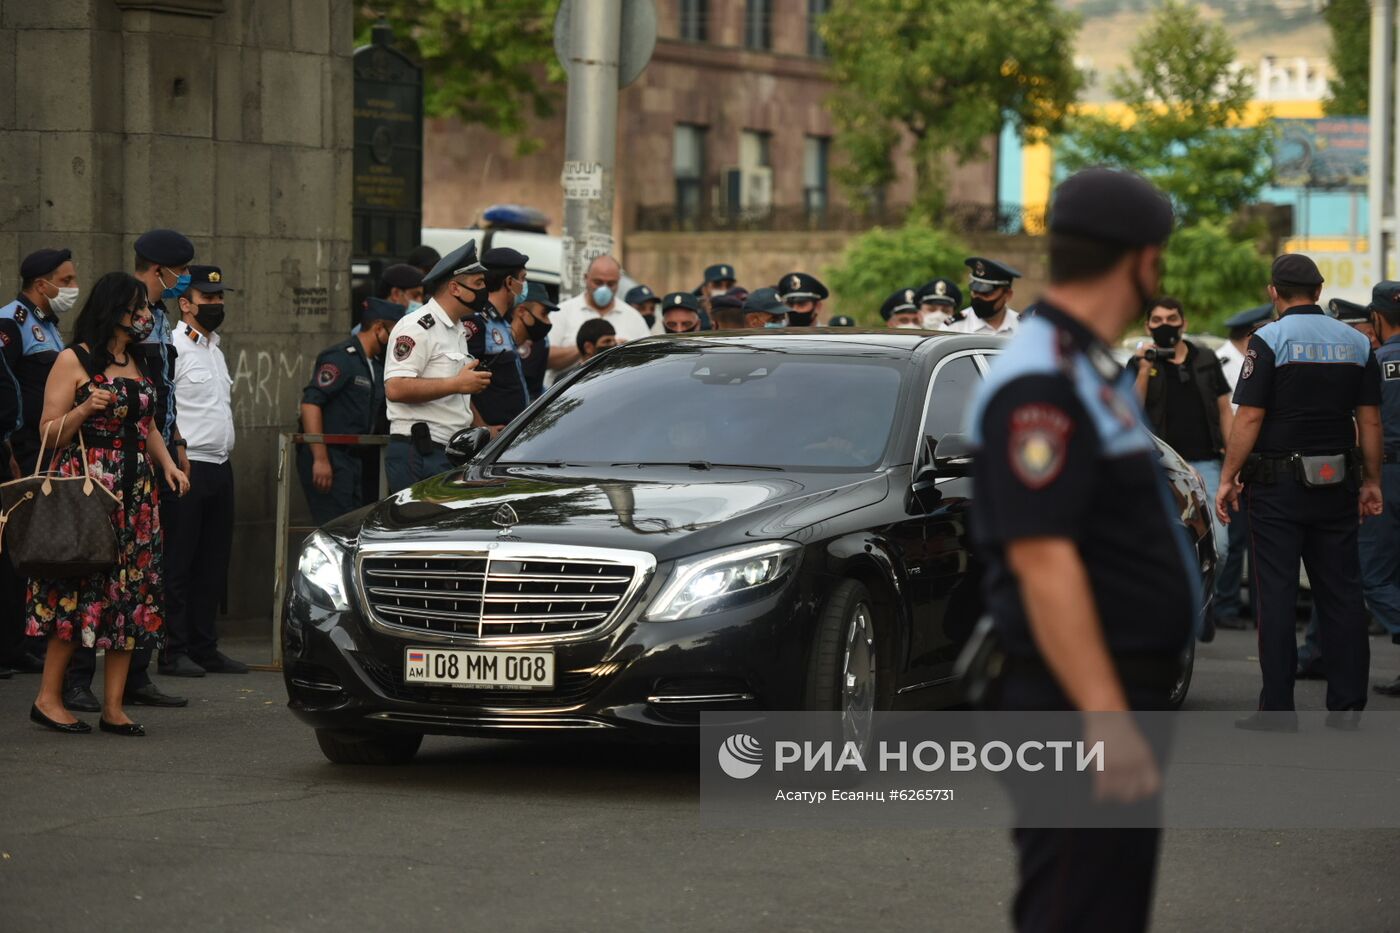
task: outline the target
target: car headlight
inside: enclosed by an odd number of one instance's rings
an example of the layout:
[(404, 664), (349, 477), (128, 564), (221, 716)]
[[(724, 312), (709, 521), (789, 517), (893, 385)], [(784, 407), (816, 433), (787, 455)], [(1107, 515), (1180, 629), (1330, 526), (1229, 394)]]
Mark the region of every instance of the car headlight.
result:
[(782, 580), (793, 570), (800, 545), (793, 542), (776, 541), (749, 545), (679, 561), (667, 584), (646, 614), (647, 619), (653, 621), (671, 621), (694, 617), (723, 607), (729, 597), (766, 588)]
[(322, 607), (338, 611), (348, 611), (350, 607), (345, 584), (344, 561), (345, 549), (332, 538), (322, 531), (315, 531), (304, 541), (298, 561), (298, 577), (305, 593), (312, 602)]

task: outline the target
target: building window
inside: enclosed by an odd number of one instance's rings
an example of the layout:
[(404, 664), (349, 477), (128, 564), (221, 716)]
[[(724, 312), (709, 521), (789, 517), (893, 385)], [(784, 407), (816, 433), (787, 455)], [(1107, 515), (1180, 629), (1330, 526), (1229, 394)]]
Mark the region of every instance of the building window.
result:
[(822, 136), (807, 136), (805, 140), (804, 155), (804, 204), (809, 218), (818, 220), (824, 217), (828, 206), (829, 162), (830, 138)]
[(708, 38), (708, 0), (679, 0), (679, 32), (681, 40), (696, 42), (705, 42)]
[(771, 168), (771, 133), (764, 131), (746, 130), (742, 132), (740, 143), (740, 164), (744, 169), (757, 168)]
[(813, 57), (822, 58), (828, 57), (828, 51), (818, 29), (821, 17), (829, 11), (831, 0), (808, 0), (807, 41), (809, 55)]
[(772, 0), (747, 0), (745, 20), (745, 46), (751, 50), (767, 51), (772, 49)]
[(674, 133), (674, 172), (676, 188), (676, 214), (679, 221), (693, 221), (699, 218), (703, 209), (703, 182), (705, 171), (705, 149), (706, 131), (704, 127), (688, 124), (677, 124)]

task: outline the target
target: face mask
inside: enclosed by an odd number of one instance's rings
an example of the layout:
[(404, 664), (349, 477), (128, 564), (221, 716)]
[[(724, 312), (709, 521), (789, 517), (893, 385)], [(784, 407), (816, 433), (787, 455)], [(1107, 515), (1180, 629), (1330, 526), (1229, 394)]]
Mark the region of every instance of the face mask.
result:
[(177, 277), (174, 285), (170, 286), (165, 286), (163, 275), (158, 275), (158, 279), (163, 287), (162, 298), (169, 300), (177, 299), (186, 293), (191, 281), (191, 275), (187, 273)]
[(1181, 326), (1163, 324), (1149, 329), (1154, 343), (1157, 347), (1170, 349), (1175, 347), (1181, 339)]
[(80, 293), (80, 289), (76, 287), (56, 287), (58, 294), (48, 298), (49, 308), (56, 315), (61, 315), (69, 311), (76, 303)]
[(655, 314), (644, 314), (642, 316), (648, 328), (652, 328), (655, 323)]
[(124, 327), (133, 343), (140, 343), (150, 336), (154, 328), (154, 316), (148, 312), (138, 312), (133, 315), (132, 324)]
[(973, 297), (970, 301), (970, 306), (975, 314), (979, 319), (986, 320), (995, 316), (999, 310), (996, 302), (986, 300), (981, 298)]
[(212, 333), (217, 330), (224, 320), (225, 312), (223, 303), (205, 304), (198, 305), (195, 315), (195, 321), (202, 330)]
[(552, 329), (553, 325), (548, 321), (535, 320), (534, 322), (527, 325), (526, 329), (528, 338), (532, 341), (540, 341), (544, 339)]
[(592, 300), (595, 307), (599, 309), (607, 308), (613, 300), (614, 292), (610, 287), (604, 285), (596, 288), (592, 293)]
[(815, 312), (799, 312), (790, 310), (787, 314), (787, 325), (795, 327), (804, 327), (811, 326), (815, 318)]
[(412, 300), (408, 303), (406, 314), (411, 314), (424, 306), (422, 302)]
[(917, 329), (921, 329), (921, 324), (917, 323), (902, 323), (897, 325), (896, 324), (896, 329), (909, 329), (913, 330)]
[(469, 300), (463, 299), (457, 293), (452, 297), (470, 311), (477, 313), (483, 313), (490, 306), (489, 293), (484, 289), (476, 290), (461, 286), (464, 290), (472, 294), (473, 298)]
[(769, 321), (764, 325), (766, 329), (780, 329), (785, 328), (789, 325), (786, 320), (780, 320), (776, 321)]

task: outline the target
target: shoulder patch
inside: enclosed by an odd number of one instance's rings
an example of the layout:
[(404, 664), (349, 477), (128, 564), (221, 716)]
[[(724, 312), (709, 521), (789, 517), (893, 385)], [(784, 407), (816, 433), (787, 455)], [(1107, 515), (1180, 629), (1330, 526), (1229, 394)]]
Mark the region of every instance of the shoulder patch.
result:
[(1251, 377), (1254, 371), (1255, 365), (1255, 361), (1258, 355), (1256, 349), (1250, 348), (1247, 352), (1241, 370), (1241, 379), (1247, 379)]
[(318, 369), (316, 375), (316, 384), (323, 389), (333, 384), (340, 377), (340, 371), (338, 367), (331, 363), (324, 363)]
[(476, 337), (481, 332), (481, 328), (475, 317), (473, 317), (462, 320), (462, 325), (466, 334), (469, 339)]
[[(1390, 381), (1400, 380), (1400, 360), (1384, 360), (1382, 364), (1383, 380)], [(4, 337), (0, 332), (0, 340)]]
[(47, 342), (47, 337), (42, 328), (37, 324), (32, 326), (31, 333), (37, 343), (43, 343)]
[(395, 360), (400, 362), (406, 359), (412, 352), (416, 345), (414, 339), (408, 335), (401, 335), (396, 340), (393, 352)]
[(430, 329), (435, 325), (436, 321), (431, 312), (428, 312), (416, 320), (419, 326), (425, 329)]
[(0, 346), (8, 346), (10, 343), (10, 335), (5, 331), (0, 329)]
[(1033, 490), (1041, 489), (1055, 480), (1065, 465), (1068, 438), (1074, 426), (1071, 418), (1057, 406), (1046, 403), (1035, 403), (1019, 406), (1011, 415), (1009, 454), (1013, 471), (1025, 486)]
[(26, 321), (28, 314), (28, 309), (23, 305), (21, 304), (16, 307), (13, 317), (17, 324), (22, 324)]
[(517, 347), (517, 353), (521, 360), (525, 360), (529, 358), (532, 352), (533, 341), (526, 341)]

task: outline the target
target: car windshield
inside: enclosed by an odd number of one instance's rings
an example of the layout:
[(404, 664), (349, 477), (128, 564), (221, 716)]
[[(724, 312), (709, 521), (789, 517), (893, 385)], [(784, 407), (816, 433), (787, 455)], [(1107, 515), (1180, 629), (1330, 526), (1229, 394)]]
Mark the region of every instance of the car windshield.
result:
[(890, 434), (906, 360), (855, 350), (832, 353), (710, 346), (683, 349), (665, 345), (628, 348), (607, 354), (524, 425), (497, 459), (499, 464), (548, 462), (590, 465), (681, 465), (700, 469), (752, 465), (776, 469), (856, 470), (879, 464)]

